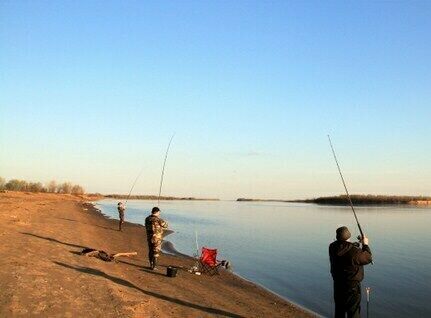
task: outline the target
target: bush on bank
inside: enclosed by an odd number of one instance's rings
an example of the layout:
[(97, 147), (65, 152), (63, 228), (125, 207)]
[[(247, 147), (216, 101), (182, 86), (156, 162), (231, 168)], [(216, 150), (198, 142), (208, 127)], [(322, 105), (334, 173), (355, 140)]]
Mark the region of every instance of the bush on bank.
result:
[(0, 177), (0, 190), (19, 191), (25, 192), (46, 193), (52, 193), (75, 194), (84, 194), (85, 192), (84, 188), (79, 185), (75, 185), (69, 182), (59, 183), (53, 180), (44, 185), (40, 182), (30, 182), (23, 180), (15, 179), (11, 179), (7, 182), (4, 178)]

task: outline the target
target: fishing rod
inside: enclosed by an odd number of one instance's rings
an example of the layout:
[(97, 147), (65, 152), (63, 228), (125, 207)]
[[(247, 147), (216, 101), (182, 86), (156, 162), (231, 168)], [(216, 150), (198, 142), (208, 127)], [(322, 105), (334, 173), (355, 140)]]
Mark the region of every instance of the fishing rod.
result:
[(351, 198), (349, 193), (344, 179), (338, 162), (336, 155), (331, 139), (329, 135), (328, 136), (327, 134), (330, 145), (340, 176), (349, 202), (352, 210), (358, 227), (362, 240), (364, 239), (364, 235), (360, 224), (355, 211)]
[(144, 168), (144, 166), (139, 173), (134, 181), (126, 199), (125, 204), (126, 206), (128, 199), (129, 199), (132, 192), (139, 178), (143, 172)]
[(196, 251), (196, 257), (199, 257), (199, 252), (198, 237), (197, 230), (195, 230), (195, 235)]
[(165, 154), (164, 161), (162, 169), (160, 183), (158, 196), (157, 205), (159, 205), (162, 188), (164, 176), (164, 173), (167, 159), (170, 147), (173, 139), (175, 135), (176, 134), (173, 134), (170, 140)]
[(200, 265), (199, 251), (198, 238), (197, 230), (195, 228), (195, 238), (196, 250), (196, 254), (194, 255), (195, 261), (194, 265), (190, 268), (189, 272), (192, 273), (196, 273), (194, 274), (200, 275), (199, 269)]

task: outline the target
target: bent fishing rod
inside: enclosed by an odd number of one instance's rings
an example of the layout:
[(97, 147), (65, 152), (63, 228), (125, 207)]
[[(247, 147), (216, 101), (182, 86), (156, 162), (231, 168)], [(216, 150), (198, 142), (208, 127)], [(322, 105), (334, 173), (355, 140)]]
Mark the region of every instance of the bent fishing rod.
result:
[(170, 140), (165, 154), (164, 161), (162, 169), (160, 182), (159, 191), (158, 195), (157, 206), (159, 205), (162, 188), (164, 176), (165, 168), (168, 155), (171, 144), (173, 139), (175, 135), (176, 134), (173, 134)]
[(329, 135), (327, 135), (334, 158), (340, 175), (345, 191), (346, 192), (349, 203), (352, 210), (358, 227), (362, 240), (364, 239), (364, 234), (363, 232), (357, 216), (349, 193), (339, 165), (337, 158), (331, 139)]

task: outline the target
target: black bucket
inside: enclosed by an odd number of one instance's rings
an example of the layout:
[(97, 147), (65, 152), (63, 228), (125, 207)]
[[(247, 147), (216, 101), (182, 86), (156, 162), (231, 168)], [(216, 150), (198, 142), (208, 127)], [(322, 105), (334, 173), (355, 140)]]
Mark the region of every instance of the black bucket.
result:
[(167, 273), (165, 274), (169, 277), (176, 277), (178, 268), (170, 266), (168, 266), (167, 269)]

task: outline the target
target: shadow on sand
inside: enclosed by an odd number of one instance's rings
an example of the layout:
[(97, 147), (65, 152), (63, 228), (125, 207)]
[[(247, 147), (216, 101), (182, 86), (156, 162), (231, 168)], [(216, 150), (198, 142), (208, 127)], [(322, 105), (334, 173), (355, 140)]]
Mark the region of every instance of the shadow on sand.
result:
[(126, 280), (113, 276), (107, 274), (102, 271), (95, 269), (87, 267), (76, 266), (72, 266), (64, 263), (55, 261), (54, 264), (70, 269), (83, 273), (96, 276), (102, 277), (111, 281), (117, 284), (127, 287), (135, 289), (149, 296), (158, 298), (162, 300), (199, 310), (212, 314), (236, 318), (242, 318), (242, 316), (222, 310), (204, 306), (192, 303), (175, 298), (167, 296), (157, 293), (151, 291), (145, 290), (137, 286)]
[[(154, 275), (159, 276), (167, 277), (163, 272), (159, 272), (155, 270), (153, 270), (150, 268), (141, 268), (141, 271)], [(165, 272), (166, 274), (166, 271)]]
[(41, 239), (48, 240), (48, 241), (57, 243), (68, 246), (72, 247), (81, 248), (86, 248), (86, 246), (79, 245), (65, 242), (58, 240), (53, 238), (47, 237), (42, 236), (31, 233), (25, 232), (20, 232), (21, 234), (35, 237)]
[(139, 268), (143, 268), (144, 266), (142, 265), (129, 262), (122, 260), (120, 260), (117, 262), (132, 266)]
[[(140, 266), (130, 263), (120, 260), (115, 260), (114, 263), (123, 264), (127, 265), (125, 266), (132, 265), (138, 267), (141, 271), (146, 272), (153, 275), (160, 276), (167, 276), (162, 272), (158, 272), (153, 270), (149, 267)], [(70, 253), (75, 255), (82, 256), (82, 253), (78, 251), (69, 251)], [(166, 267), (165, 265), (164, 267)]]
[(95, 224), (91, 224), (83, 222), (81, 222), (77, 220), (65, 218), (59, 217), (52, 217), (56, 219), (64, 220), (72, 222), (75, 222), (83, 224), (97, 227), (105, 229), (114, 231), (118, 231), (119, 230), (115, 229), (99, 225)]
[[(146, 266), (129, 262), (122, 260), (118, 260), (118, 263), (121, 263), (127, 265), (133, 266), (138, 268), (144, 271), (154, 274), (160, 274), (156, 272), (155, 272), (148, 266)], [(157, 267), (161, 269), (166, 270), (167, 266), (168, 267), (173, 265), (157, 264)], [(187, 270), (180, 266), (174, 266), (179, 270), (187, 271)], [(161, 274), (164, 276), (166, 275)]]

